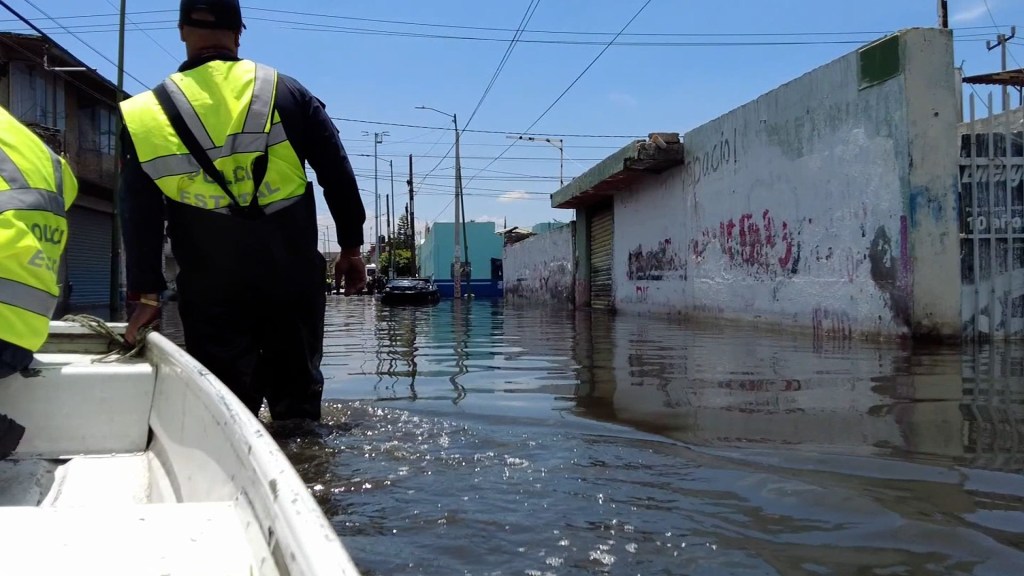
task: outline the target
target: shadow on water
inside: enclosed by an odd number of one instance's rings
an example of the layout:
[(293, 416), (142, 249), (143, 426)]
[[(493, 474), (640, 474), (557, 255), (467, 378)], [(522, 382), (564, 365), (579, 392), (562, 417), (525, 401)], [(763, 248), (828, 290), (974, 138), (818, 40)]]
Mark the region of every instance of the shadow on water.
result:
[(1024, 350), (1011, 346), (936, 348), (874, 345), (688, 326), (672, 321), (551, 309), (519, 308), (488, 300), (423, 308), (380, 308), (369, 298), (336, 298), (330, 302), (325, 341), (325, 419), (313, 432), (274, 431), (365, 574), (1014, 574), (1024, 565), (1024, 426)]

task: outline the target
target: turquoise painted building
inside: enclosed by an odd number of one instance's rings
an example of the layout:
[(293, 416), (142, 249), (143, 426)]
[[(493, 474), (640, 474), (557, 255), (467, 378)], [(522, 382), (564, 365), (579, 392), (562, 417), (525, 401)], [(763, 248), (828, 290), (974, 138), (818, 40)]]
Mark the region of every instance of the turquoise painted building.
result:
[[(500, 290), (502, 279), (503, 238), (498, 235), (495, 222), (466, 222), (465, 227), (465, 241), (463, 245), (464, 251), (468, 245), (469, 260), (471, 264), (471, 280), (474, 286), (493, 285), (494, 289)], [(425, 240), (416, 251), (421, 276), (434, 278), (443, 295), (451, 293), (452, 269), (455, 235), (453, 222), (437, 222), (426, 231)]]

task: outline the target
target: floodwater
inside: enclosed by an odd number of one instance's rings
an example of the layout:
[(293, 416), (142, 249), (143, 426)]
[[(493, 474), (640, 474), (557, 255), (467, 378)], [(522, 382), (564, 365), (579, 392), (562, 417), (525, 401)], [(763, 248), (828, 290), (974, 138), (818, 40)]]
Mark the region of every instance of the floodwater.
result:
[(327, 378), (325, 419), (317, 435), (277, 436), (366, 575), (539, 575), (984, 574), (1024, 574), (1024, 353), (1020, 347), (934, 348), (853, 343), (682, 324), (653, 318), (506, 306), (500, 302), (442, 303), (434, 308), (381, 308), (370, 298), (333, 297), (329, 302), (323, 368)]

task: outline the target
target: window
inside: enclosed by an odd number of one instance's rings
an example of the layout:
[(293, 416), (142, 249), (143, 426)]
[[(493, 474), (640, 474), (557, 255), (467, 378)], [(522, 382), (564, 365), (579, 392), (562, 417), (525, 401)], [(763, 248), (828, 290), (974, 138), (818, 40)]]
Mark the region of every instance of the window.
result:
[(103, 105), (97, 105), (81, 109), (79, 115), (79, 137), (81, 149), (100, 153), (104, 155), (113, 155), (115, 151), (115, 140), (117, 133), (117, 119), (111, 108)]
[(37, 66), (22, 62), (13, 62), (10, 67), (11, 95), (11, 113), (22, 122), (38, 124), (64, 130), (66, 126), (65, 82), (54, 73), (45, 71)]

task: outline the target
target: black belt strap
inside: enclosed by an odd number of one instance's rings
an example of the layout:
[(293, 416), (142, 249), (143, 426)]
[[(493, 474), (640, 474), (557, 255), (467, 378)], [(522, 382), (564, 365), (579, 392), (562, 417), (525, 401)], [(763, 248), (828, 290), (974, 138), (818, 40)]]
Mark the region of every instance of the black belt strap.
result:
[(230, 190), (222, 172), (216, 166), (206, 151), (199, 143), (197, 138), (188, 126), (182, 114), (176, 105), (171, 95), (164, 85), (160, 84), (152, 90), (159, 104), (168, 118), (173, 128), (185, 147), (207, 175), (215, 181), (227, 196), (231, 203), (228, 208), (233, 215), (252, 218), (265, 216), (265, 212), (258, 202), (258, 192), (266, 173), (267, 164), (265, 155), (259, 157), (254, 166), (254, 186), (252, 198), (248, 206), (242, 206)]

